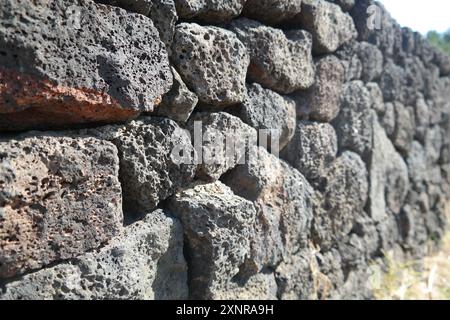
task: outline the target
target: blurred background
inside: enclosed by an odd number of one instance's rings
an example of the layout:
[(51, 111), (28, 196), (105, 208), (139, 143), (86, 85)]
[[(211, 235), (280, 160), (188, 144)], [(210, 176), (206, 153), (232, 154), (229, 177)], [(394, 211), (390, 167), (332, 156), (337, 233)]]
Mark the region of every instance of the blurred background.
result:
[[(399, 261), (394, 258), (392, 252), (386, 253), (387, 263), (387, 269), (381, 280), (380, 286), (375, 291), (376, 297), (381, 300), (388, 299), (399, 299), (450, 300), (450, 230), (445, 237), (440, 248), (430, 248), (428, 256), (422, 261)], [(441, 48), (450, 55), (450, 0), (379, 0), (387, 9), (400, 25), (410, 28), (423, 34), (432, 44)], [(449, 221), (450, 221), (450, 204), (446, 208)]]
[(435, 45), (441, 48), (450, 55), (450, 1), (446, 0), (379, 0), (388, 10), (395, 19), (403, 26), (408, 27), (423, 34), (426, 37)]

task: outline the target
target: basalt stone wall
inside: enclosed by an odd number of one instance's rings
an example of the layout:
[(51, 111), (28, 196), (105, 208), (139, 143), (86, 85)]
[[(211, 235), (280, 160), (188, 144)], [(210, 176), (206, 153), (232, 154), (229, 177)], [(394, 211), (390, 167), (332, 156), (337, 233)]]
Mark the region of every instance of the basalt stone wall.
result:
[[(0, 11), (0, 299), (300, 299), (371, 298), (370, 276), (373, 265), (382, 264), (385, 252), (392, 251), (404, 259), (423, 257), (430, 243), (438, 244), (446, 228), (445, 210), (450, 196), (450, 59), (413, 31), (399, 26), (379, 4), (370, 0), (56, 0), (2, 0)], [(224, 136), (242, 144), (249, 137), (256, 137), (263, 129), (278, 130), (279, 137), (266, 146), (249, 145), (229, 156), (219, 142)], [(199, 130), (204, 140), (195, 140)]]

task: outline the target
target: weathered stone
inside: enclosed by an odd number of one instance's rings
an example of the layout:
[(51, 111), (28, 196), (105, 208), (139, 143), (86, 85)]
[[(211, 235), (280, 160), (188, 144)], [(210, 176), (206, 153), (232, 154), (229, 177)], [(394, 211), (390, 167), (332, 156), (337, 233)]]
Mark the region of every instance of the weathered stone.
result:
[(172, 67), (172, 72), (174, 81), (173, 85), (170, 91), (164, 96), (160, 105), (154, 112), (155, 115), (164, 116), (179, 122), (186, 122), (195, 108), (198, 102), (198, 98), (196, 94), (190, 91), (185, 84), (176, 70)]
[(415, 125), (415, 138), (420, 141), (424, 142), (427, 129), (430, 123), (430, 115), (429, 108), (423, 96), (419, 95), (415, 105), (414, 111)]
[(188, 133), (171, 120), (162, 118), (145, 118), (120, 126), (108, 126), (91, 130), (90, 133), (111, 141), (116, 145), (119, 151), (120, 163), (120, 178), (123, 190), (124, 209), (131, 214), (139, 214), (154, 209), (162, 201), (173, 195), (180, 189), (190, 184), (194, 177), (196, 168), (196, 155)]
[(386, 108), (384, 104), (383, 95), (377, 83), (373, 82), (370, 82), (366, 84), (366, 88), (370, 94), (371, 98), (372, 106), (371, 106), (373, 110), (375, 110), (379, 117), (382, 117), (386, 111)]
[(247, 0), (243, 11), (243, 15), (249, 18), (260, 21), (266, 24), (272, 25), (276, 25), (282, 23), (295, 17), (301, 10), (301, 0)]
[(412, 252), (415, 257), (420, 258), (426, 255), (427, 249), (427, 230), (425, 224), (424, 217), (424, 213), (426, 216), (426, 212), (422, 212), (422, 209), (418, 203), (414, 203), (412, 204), (406, 204), (402, 209), (399, 216), (399, 228), (402, 238), (402, 242), (401, 244), (404, 249)]
[(234, 280), (221, 290), (215, 292), (215, 299), (220, 300), (277, 300), (277, 285), (275, 277), (273, 273), (264, 273), (262, 272), (252, 276), (248, 279), (242, 280)]
[(97, 251), (87, 253), (61, 264), (29, 274), (18, 280), (5, 285), (5, 292), (0, 295), (0, 300), (15, 299), (39, 299), (74, 300), (137, 299), (187, 299), (188, 295), (186, 263), (183, 256), (183, 244), (182, 229), (180, 223), (175, 219), (166, 217), (162, 211), (156, 211), (147, 215), (143, 220), (125, 228), (124, 234), (113, 239), (104, 247)]
[(345, 70), (343, 64), (335, 57), (330, 55), (320, 59), (316, 64), (316, 71), (315, 82), (308, 90), (299, 92), (294, 95), (297, 105), (297, 114), (302, 117), (309, 116), (310, 119), (319, 121), (328, 122), (332, 121), (338, 114), (340, 110), (340, 99), (343, 85), (345, 78)]
[(306, 249), (290, 256), (287, 260), (282, 262), (276, 269), (275, 274), (278, 286), (278, 295), (281, 300), (311, 300), (314, 296), (314, 283), (313, 272), (311, 268), (311, 261), (313, 258), (310, 250)]
[(92, 138), (65, 137), (50, 133), (0, 142), (0, 278), (11, 277), (62, 260), (71, 258), (84, 252), (98, 247), (120, 232), (122, 224), (122, 208), (121, 187), (118, 179), (119, 163), (116, 148), (111, 143)]
[(403, 154), (407, 154), (411, 148), (411, 144), (414, 138), (414, 134), (415, 124), (414, 119), (414, 109), (405, 107), (400, 103), (396, 102), (394, 103), (395, 121), (395, 128), (392, 136), (392, 140), (397, 149)]
[[(117, 122), (135, 117), (142, 111), (152, 111), (154, 106), (158, 104), (162, 96), (170, 87), (172, 80), (167, 55), (151, 20), (141, 15), (129, 13), (121, 9), (114, 9), (85, 0), (49, 2), (8, 0), (0, 12), (0, 81), (3, 85), (0, 90), (0, 130), (21, 130), (31, 128), (44, 128), (95, 122)], [(16, 19), (25, 11), (33, 22), (23, 23)], [(70, 19), (66, 18), (67, 14), (71, 14)], [(120, 24), (122, 28), (115, 28)]]
[(245, 161), (246, 152), (250, 146), (256, 144), (257, 138), (256, 130), (244, 123), (238, 118), (225, 112), (209, 113), (197, 113), (192, 116), (187, 125), (190, 131), (194, 146), (198, 156), (199, 162), (196, 174), (197, 177), (205, 181), (213, 181), (217, 180), (226, 172), (233, 168), (239, 163)]
[(438, 163), (440, 156), (443, 143), (442, 133), (439, 126), (432, 126), (428, 128), (426, 133), (424, 146), (426, 151), (427, 161), (427, 165), (429, 168)]
[(237, 35), (240, 40), (245, 44), (250, 54), (250, 66), (248, 72), (249, 79), (266, 87), (274, 90), (280, 93), (288, 94), (300, 89), (305, 89), (311, 86), (314, 81), (314, 67), (311, 52), (312, 40), (310, 34), (302, 30), (292, 30), (285, 32), (281, 30), (265, 26), (255, 21), (244, 18), (240, 18), (231, 22), (231, 28)]
[(177, 26), (172, 47), (172, 60), (189, 87), (196, 93), (202, 103), (218, 108), (223, 108), (235, 104), (241, 103), (245, 97), (245, 82), (247, 69), (250, 59), (245, 47), (232, 32), (218, 27), (203, 27), (197, 24), (182, 23)]
[(196, 19), (204, 22), (213, 23), (227, 22), (240, 14), (245, 4), (246, 0), (175, 0), (177, 11), (180, 17), (186, 19)]
[(311, 33), (313, 37), (313, 47), (314, 53), (319, 54), (330, 53), (335, 51), (343, 44), (357, 37), (357, 33), (352, 19), (348, 14), (344, 13), (338, 5), (322, 0), (304, 0), (302, 3), (302, 8), (301, 12), (296, 19), (300, 23), (303, 28)]
[(317, 298), (324, 300), (329, 298), (334, 299), (340, 299), (339, 291), (344, 283), (344, 275), (342, 269), (342, 261), (339, 252), (335, 249), (315, 254), (315, 261), (313, 260), (316, 269), (314, 271), (316, 274), (315, 278), (317, 283), (316, 292), (317, 290)]
[(175, 6), (174, 0), (152, 0), (152, 7), (149, 16), (153, 22), (159, 33), (161, 40), (166, 46), (167, 50), (170, 56), (171, 46), (175, 32), (175, 26), (178, 18)]
[(190, 289), (190, 298), (197, 299), (215, 299), (239, 272), (239, 267), (244, 263), (245, 259), (250, 253), (250, 239), (253, 232), (252, 227), (256, 218), (256, 210), (251, 202), (237, 196), (227, 187), (219, 182), (206, 185), (199, 185), (181, 192), (174, 196), (169, 202), (170, 209), (181, 221), (183, 225), (186, 247), (185, 251), (188, 257)]
[(400, 67), (396, 65), (391, 61), (388, 61), (384, 66), (382, 75), (381, 75), (379, 83), (381, 89), (383, 93), (384, 100), (387, 102), (392, 102), (394, 101), (403, 102), (404, 98), (403, 94), (404, 78), (405, 80), (404, 70)]
[(342, 45), (335, 53), (335, 54), (341, 61), (344, 67), (345, 71), (345, 78), (347, 82), (355, 80), (360, 80), (361, 78), (363, 66), (358, 56), (357, 51), (359, 44), (356, 40), (352, 40)]
[(385, 129), (385, 131), (388, 136), (389, 137), (393, 137), (395, 131), (396, 125), (395, 108), (395, 104), (390, 102), (389, 102), (385, 104), (385, 110), (383, 114), (380, 118), (380, 122), (381, 126)]
[(411, 149), (406, 160), (408, 168), (409, 177), (413, 187), (418, 191), (421, 191), (427, 178), (427, 159), (425, 149), (419, 142), (413, 141), (411, 145)]
[(129, 11), (141, 14), (147, 16), (152, 8), (153, 2), (155, 1), (151, 0), (94, 0), (94, 3), (95, 2), (108, 5), (120, 7), (128, 11)]
[(341, 240), (337, 243), (339, 252), (341, 257), (342, 267), (344, 274), (348, 274), (351, 270), (355, 270), (363, 269), (366, 265), (367, 261), (366, 260), (365, 248), (363, 239), (362, 239), (355, 234), (351, 234), (345, 238)]
[(268, 89), (265, 89), (256, 83), (247, 85), (247, 94), (248, 96), (239, 108), (231, 108), (230, 112), (242, 119), (246, 123), (255, 129), (270, 130), (268, 137), (269, 141), (273, 138), (278, 140), (278, 146), (281, 151), (292, 138), (294, 134), (296, 125), (296, 107), (295, 102), (291, 99), (280, 95)]
[(372, 141), (371, 118), (371, 97), (369, 91), (366, 89), (361, 81), (354, 81), (345, 85), (341, 101), (341, 110), (337, 118), (333, 121), (333, 125), (336, 130), (340, 148), (346, 148), (363, 156), (370, 150)]
[(337, 4), (345, 11), (350, 11), (353, 7), (355, 4), (356, 0), (333, 0), (332, 2), (336, 3)]
[(298, 122), (295, 135), (291, 141), (281, 153), (281, 157), (287, 161), (295, 168), (299, 170), (310, 182), (323, 176), (327, 167), (332, 163), (336, 156), (337, 152), (337, 139), (335, 131), (331, 125), (304, 121)]
[(383, 56), (381, 51), (375, 46), (369, 43), (365, 42), (361, 42), (358, 46), (357, 54), (362, 64), (362, 70), (361, 79), (365, 82), (369, 82), (375, 80), (379, 78), (383, 70)]
[(405, 163), (401, 156), (397, 152), (374, 116), (373, 117), (372, 123), (373, 137), (373, 144), (368, 165), (369, 169), (370, 186), (369, 193), (369, 211), (372, 218), (376, 221), (383, 221), (386, 216), (391, 216), (399, 213), (406, 197), (409, 186), (408, 171)]
[(274, 267), (280, 262), (282, 257), (287, 257), (306, 247), (309, 236), (312, 217), (312, 204), (311, 199), (313, 190), (307, 181), (297, 170), (293, 169), (261, 147), (255, 147), (252, 154), (252, 158), (247, 163), (239, 165), (225, 176), (223, 180), (235, 193), (253, 202), (257, 210), (257, 218), (253, 227), (255, 231), (251, 239), (251, 255), (246, 262), (246, 272), (257, 272), (266, 267)]
[(450, 75), (450, 58), (447, 53), (443, 52), (442, 50), (437, 48), (433, 48), (435, 51), (434, 56), (433, 63), (439, 67), (441, 77), (448, 76)]
[(346, 151), (338, 158), (333, 163), (327, 171), (326, 177), (322, 183), (324, 189), (322, 202), (320, 204), (321, 208), (316, 209), (315, 219), (313, 225), (314, 241), (324, 250), (328, 250), (335, 243), (339, 243), (354, 227), (355, 221), (358, 217), (363, 215), (364, 209), (368, 196), (368, 175), (366, 167), (364, 163), (358, 155), (350, 151)]

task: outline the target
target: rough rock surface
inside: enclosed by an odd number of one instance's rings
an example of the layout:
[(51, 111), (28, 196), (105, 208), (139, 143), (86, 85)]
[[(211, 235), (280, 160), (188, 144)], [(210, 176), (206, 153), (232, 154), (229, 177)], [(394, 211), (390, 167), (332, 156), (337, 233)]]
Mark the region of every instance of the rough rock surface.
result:
[(225, 112), (211, 113), (204, 112), (193, 115), (187, 124), (193, 140), (194, 147), (198, 156), (198, 164), (196, 177), (206, 181), (213, 181), (217, 180), (226, 172), (234, 167), (239, 163), (245, 162), (249, 146), (256, 144), (257, 138), (256, 130), (244, 123), (238, 118)]
[(345, 70), (343, 65), (339, 59), (334, 56), (330, 55), (319, 60), (316, 64), (316, 72), (314, 84), (307, 91), (301, 91), (294, 95), (297, 105), (297, 114), (302, 117), (308, 117), (312, 120), (327, 122), (332, 121), (338, 114), (340, 110), (340, 102), (342, 90), (345, 78)]
[(346, 84), (342, 95), (341, 106), (341, 110), (337, 118), (332, 122), (339, 139), (339, 146), (342, 148), (346, 148), (359, 154), (364, 155), (370, 150), (372, 141), (371, 116), (372, 118), (371, 107), (371, 97), (369, 92), (361, 81), (353, 81)]
[(364, 210), (368, 197), (369, 184), (367, 168), (364, 163), (358, 155), (350, 151), (346, 151), (331, 164), (326, 173), (325, 179), (322, 183), (323, 187), (323, 197), (318, 199), (317, 207), (315, 213), (313, 231), (316, 243), (324, 250), (329, 249), (332, 245), (342, 240), (344, 236), (348, 235), (354, 227), (357, 218), (364, 215)]
[(247, 17), (256, 20), (260, 21), (266, 24), (273, 25), (277, 25), (284, 22), (288, 21), (296, 16), (301, 10), (301, 6), (302, 0), (247, 0), (245, 4), (244, 9), (242, 14)]
[(152, 0), (152, 8), (148, 16), (153, 22), (159, 33), (161, 40), (166, 46), (168, 52), (170, 53), (172, 43), (175, 32), (176, 23), (178, 18), (175, 6), (174, 0)]
[(244, 6), (246, 0), (175, 0), (177, 11), (180, 17), (184, 19), (197, 19), (203, 22), (214, 23), (227, 22), (240, 14)]
[(216, 27), (203, 27), (197, 24), (182, 23), (177, 26), (172, 47), (172, 58), (178, 70), (189, 87), (196, 93), (203, 104), (210, 105), (217, 108), (221, 108), (242, 102), (245, 97), (245, 81), (247, 69), (250, 60), (246, 49), (234, 34), (227, 30)]
[(196, 94), (190, 91), (185, 84), (176, 70), (172, 68), (173, 77), (174, 81), (173, 85), (169, 92), (164, 95), (161, 103), (154, 113), (156, 115), (167, 117), (176, 121), (181, 122), (186, 122), (189, 118), (191, 114), (196, 106), (198, 102), (198, 98)]
[(251, 202), (237, 196), (226, 186), (219, 182), (211, 184), (194, 186), (175, 195), (169, 202), (169, 207), (175, 216), (181, 220), (184, 228), (184, 234), (189, 265), (189, 285), (191, 298), (198, 299), (213, 299), (219, 297), (239, 271), (239, 267), (243, 264), (250, 251), (250, 239), (253, 232), (252, 226), (256, 215), (256, 210)]
[(369, 162), (370, 187), (369, 196), (371, 217), (376, 221), (380, 221), (390, 215), (399, 213), (406, 197), (409, 186), (409, 182), (407, 165), (388, 138), (376, 119), (372, 119), (373, 139), (373, 147)]
[(139, 214), (154, 209), (160, 201), (165, 200), (183, 187), (188, 185), (193, 180), (196, 169), (196, 156), (188, 132), (182, 129), (172, 120), (161, 118), (145, 118), (120, 126), (108, 126), (88, 131), (91, 133), (114, 143), (119, 151), (120, 161), (120, 178), (123, 190), (124, 209), (128, 212)]
[[(247, 97), (240, 107), (234, 107), (230, 108), (230, 112), (242, 119), (245, 123), (258, 130), (270, 130), (268, 137), (269, 142), (273, 139), (278, 139), (278, 150), (282, 150), (292, 138), (295, 132), (296, 124), (296, 106), (294, 101), (287, 97), (282, 96), (271, 90), (263, 88), (257, 83), (247, 85)], [(272, 145), (268, 143), (269, 148)]]
[[(31, 128), (43, 128), (94, 122), (114, 122), (129, 119), (136, 116), (142, 111), (151, 111), (171, 85), (172, 78), (166, 53), (151, 20), (141, 15), (129, 13), (121, 9), (116, 9), (84, 0), (71, 1), (65, 0), (56, 2), (7, 0), (0, 10), (0, 77), (2, 85), (0, 89), (0, 111), (2, 115), (0, 122), (0, 130), (21, 130)], [(21, 23), (16, 17), (21, 15), (27, 11), (28, 23)], [(70, 11), (71, 19), (65, 19)], [(115, 28), (120, 23), (123, 28)], [(65, 27), (69, 23), (71, 27)]]
[(148, 15), (153, 5), (154, 0), (94, 0), (95, 2), (108, 5), (120, 7), (126, 10), (144, 15)]
[(311, 183), (324, 175), (324, 170), (332, 163), (336, 156), (338, 147), (336, 133), (331, 125), (324, 123), (323, 124), (305, 121), (298, 122), (295, 134), (291, 141), (281, 153), (281, 157), (291, 164), (295, 168), (299, 170)]
[(357, 37), (357, 32), (354, 24), (350, 16), (342, 11), (338, 5), (322, 0), (304, 0), (302, 3), (302, 9), (295, 22), (300, 23), (303, 28), (311, 33), (313, 37), (313, 48), (315, 53), (318, 54), (330, 53), (335, 51), (343, 44)]
[(71, 138), (49, 133), (0, 142), (0, 278), (11, 277), (49, 264), (76, 256), (87, 250), (95, 249), (120, 232), (123, 218), (122, 213), (121, 188), (118, 178), (119, 162), (116, 148), (111, 143), (92, 138)]
[(250, 54), (250, 64), (248, 72), (248, 76), (252, 81), (257, 82), (266, 87), (285, 94), (291, 93), (296, 90), (305, 89), (311, 86), (314, 81), (314, 67), (311, 52), (312, 40), (310, 34), (302, 30), (290, 30), (285, 33), (281, 30), (265, 26), (256, 21), (244, 18), (240, 18), (231, 22), (231, 28), (237, 35), (240, 40), (245, 44)]
[(255, 147), (249, 162), (239, 165), (225, 176), (223, 180), (235, 193), (253, 202), (257, 210), (257, 218), (253, 227), (255, 231), (251, 239), (251, 256), (247, 259), (245, 268), (241, 268), (247, 273), (258, 272), (263, 269), (269, 267), (273, 268), (280, 263), (283, 257), (288, 257), (307, 245), (312, 217), (312, 205), (311, 198), (313, 190), (307, 181), (299, 172), (269, 153), (261, 147)]
[(141, 221), (126, 227), (123, 234), (114, 238), (104, 248), (82, 255), (62, 264), (27, 275), (19, 280), (5, 284), (4, 293), (0, 295), (0, 300), (18, 299), (22, 300), (49, 299), (63, 300), (72, 299), (121, 299), (187, 299), (188, 295), (187, 278), (187, 269), (182, 250), (183, 246), (182, 227), (176, 219), (166, 217), (162, 211), (158, 210), (149, 214)]

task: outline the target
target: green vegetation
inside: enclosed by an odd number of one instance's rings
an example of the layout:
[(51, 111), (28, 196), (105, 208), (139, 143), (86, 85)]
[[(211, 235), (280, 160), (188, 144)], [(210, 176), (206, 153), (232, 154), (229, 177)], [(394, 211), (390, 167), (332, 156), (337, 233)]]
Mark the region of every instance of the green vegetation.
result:
[(427, 35), (427, 39), (434, 45), (440, 48), (445, 52), (450, 55), (450, 29), (446, 32), (441, 34), (435, 31), (430, 31)]

